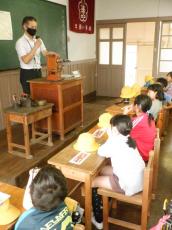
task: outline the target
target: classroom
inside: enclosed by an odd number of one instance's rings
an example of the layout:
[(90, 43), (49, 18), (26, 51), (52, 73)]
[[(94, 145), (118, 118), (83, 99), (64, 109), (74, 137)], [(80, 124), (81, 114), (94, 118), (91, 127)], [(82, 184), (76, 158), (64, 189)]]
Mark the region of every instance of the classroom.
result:
[(172, 149), (171, 145), (172, 129), (172, 0), (167, 0), (0, 0), (0, 230), (102, 230), (172, 230)]

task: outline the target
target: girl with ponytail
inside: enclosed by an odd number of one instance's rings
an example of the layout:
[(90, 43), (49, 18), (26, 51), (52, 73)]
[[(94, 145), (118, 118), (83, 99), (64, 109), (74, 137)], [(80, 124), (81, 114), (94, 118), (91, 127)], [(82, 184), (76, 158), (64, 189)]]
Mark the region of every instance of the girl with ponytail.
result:
[(102, 219), (101, 198), (96, 192), (96, 187), (101, 187), (113, 190), (114, 192), (123, 193), (130, 196), (143, 190), (143, 175), (145, 164), (136, 147), (135, 141), (130, 137), (130, 133), (132, 129), (132, 122), (129, 116), (121, 114), (123, 115), (117, 115), (113, 117), (110, 122), (111, 126), (107, 131), (108, 135), (108, 139), (103, 145), (99, 147), (98, 151), (98, 155), (105, 157), (110, 158), (111, 162), (111, 165), (105, 166), (101, 171), (99, 176), (94, 179), (92, 183), (93, 191), (93, 213), (94, 215), (92, 219), (93, 225), (94, 223), (99, 230), (103, 226), (101, 225)]
[(136, 116), (132, 118), (133, 126), (131, 133), (131, 137), (135, 140), (138, 150), (144, 161), (148, 161), (149, 157), (149, 153), (154, 147), (154, 142), (156, 135), (156, 130), (155, 123), (154, 119), (152, 115), (149, 111), (152, 105), (152, 102), (150, 97), (146, 95), (141, 94), (136, 97), (133, 105), (127, 108), (127, 106), (125, 109), (123, 114), (127, 114), (131, 109), (135, 112)]

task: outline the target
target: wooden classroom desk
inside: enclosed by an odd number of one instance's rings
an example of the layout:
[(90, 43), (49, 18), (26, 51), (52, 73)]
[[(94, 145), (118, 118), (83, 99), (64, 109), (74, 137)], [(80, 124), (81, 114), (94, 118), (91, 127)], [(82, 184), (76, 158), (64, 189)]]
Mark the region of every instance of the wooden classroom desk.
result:
[[(130, 105), (131, 103), (130, 104), (120, 103), (118, 104), (117, 104), (107, 107), (105, 111), (113, 115), (114, 116), (118, 114), (123, 114), (123, 108), (126, 106)], [(132, 116), (136, 113), (132, 112), (131, 112), (127, 115)]]
[[(24, 189), (19, 188), (15, 186), (10, 185), (2, 182), (0, 182), (0, 192), (3, 192), (8, 194), (11, 195), (10, 202), (13, 205), (21, 211), (21, 215), (25, 210), (23, 207), (23, 203)], [(16, 220), (10, 224), (6, 225), (0, 225), (0, 230), (4, 230), (11, 229), (15, 224), (17, 220)]]
[[(26, 159), (30, 159), (34, 156), (31, 155), (30, 146), (32, 144), (38, 143), (45, 144), (49, 146), (53, 146), (52, 139), (52, 127), (51, 122), (52, 108), (53, 104), (51, 103), (47, 103), (47, 104), (43, 106), (31, 107), (23, 107), (15, 108), (11, 107), (6, 109), (5, 111), (6, 125), (7, 134), (8, 148), (8, 152), (15, 155), (22, 157), (25, 157)], [(24, 145), (18, 144), (13, 142), (12, 133), (12, 127), (11, 123), (13, 122), (18, 123), (23, 125), (24, 135)], [(35, 131), (35, 123), (40, 120), (43, 120), (41, 119), (45, 119), (47, 120), (48, 128), (48, 132), (47, 134)], [(29, 136), (29, 124), (33, 125), (32, 126), (32, 138), (30, 141)], [(23, 152), (19, 151), (15, 151), (14, 148), (21, 149), (25, 151)], [(49, 138), (47, 142), (43, 141), (43, 140), (47, 138)]]
[[(49, 158), (48, 163), (53, 165), (57, 168), (61, 170), (66, 178), (72, 179), (84, 183), (85, 191), (85, 229), (87, 230), (91, 230), (92, 228), (91, 220), (92, 202), (92, 189), (91, 185), (93, 180), (95, 177), (100, 171), (102, 167), (106, 164), (107, 164), (107, 160), (103, 157), (98, 156), (96, 152), (92, 152), (88, 158), (80, 165), (76, 165), (69, 162), (74, 156), (78, 153), (73, 147), (74, 142), (68, 146), (54, 156), (50, 159)], [(102, 144), (103, 143), (104, 143), (107, 138), (105, 133), (105, 136), (100, 139), (96, 139), (98, 143)], [(91, 133), (95, 131), (98, 127), (96, 126), (90, 130)]]

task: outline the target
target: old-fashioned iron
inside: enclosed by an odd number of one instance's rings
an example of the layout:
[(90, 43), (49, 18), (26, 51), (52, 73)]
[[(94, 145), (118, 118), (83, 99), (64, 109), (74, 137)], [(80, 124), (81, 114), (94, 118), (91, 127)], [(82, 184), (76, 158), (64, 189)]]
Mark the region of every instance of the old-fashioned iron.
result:
[(20, 98), (18, 99), (16, 95), (14, 95), (16, 94), (12, 95), (13, 106), (14, 108), (25, 107), (29, 107), (27, 108), (31, 107), (38, 106), (38, 104), (35, 100), (31, 99), (29, 95), (27, 94), (23, 94), (25, 93), (21, 94)]
[(20, 106), (21, 108), (20, 100), (18, 100), (16, 94), (13, 94), (12, 97), (12, 104), (15, 109), (19, 108)]

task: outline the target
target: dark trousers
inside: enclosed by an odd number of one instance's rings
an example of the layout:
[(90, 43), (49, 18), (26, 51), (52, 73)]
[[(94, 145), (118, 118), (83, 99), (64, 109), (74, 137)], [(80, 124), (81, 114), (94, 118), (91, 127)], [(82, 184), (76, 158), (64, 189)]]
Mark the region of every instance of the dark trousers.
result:
[(22, 86), (23, 92), (27, 94), (30, 94), (30, 85), (28, 81), (27, 83), (27, 81), (38, 78), (42, 77), (42, 74), (41, 69), (20, 69), (20, 82)]

